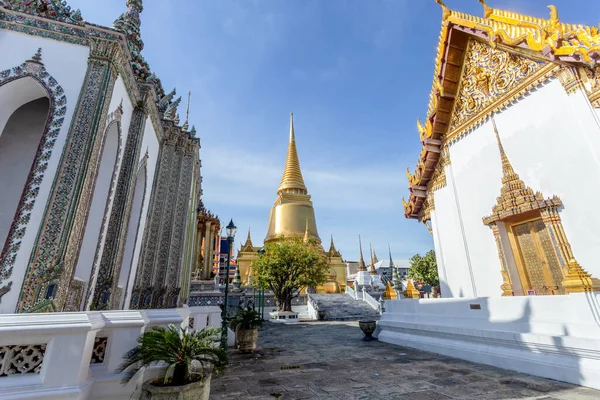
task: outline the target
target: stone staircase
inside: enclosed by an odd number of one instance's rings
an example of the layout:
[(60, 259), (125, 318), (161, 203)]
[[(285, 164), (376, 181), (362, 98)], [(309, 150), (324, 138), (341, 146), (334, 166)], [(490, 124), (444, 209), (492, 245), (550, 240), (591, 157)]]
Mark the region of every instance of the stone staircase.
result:
[(356, 300), (346, 294), (311, 294), (310, 297), (318, 306), (320, 310), (325, 310), (326, 313), (325, 320), (334, 321), (357, 321), (361, 319), (368, 319), (379, 320), (380, 317), (377, 311), (375, 310), (365, 302), (361, 300)]

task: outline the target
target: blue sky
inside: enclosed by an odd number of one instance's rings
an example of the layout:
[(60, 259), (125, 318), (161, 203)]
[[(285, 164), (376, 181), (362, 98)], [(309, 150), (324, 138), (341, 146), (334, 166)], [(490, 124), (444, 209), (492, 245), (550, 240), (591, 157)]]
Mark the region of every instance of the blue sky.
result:
[[(270, 209), (275, 199), (286, 156), (289, 113), (294, 112), (297, 145), (305, 181), (314, 203), (319, 233), (327, 247), (331, 233), (345, 259), (358, 260), (358, 234), (362, 235), (364, 248), (372, 242), (379, 258), (387, 257), (388, 242), (396, 259), (406, 258), (433, 248), (432, 238), (424, 225), (404, 218), (401, 198), (408, 195), (405, 172), (406, 167), (414, 168), (421, 147), (415, 121), (426, 113), (441, 19), (441, 8), (432, 0), (145, 0), (142, 21), (143, 54), (168, 91), (175, 86), (181, 96), (192, 90), (190, 123), (195, 124), (200, 137), (204, 196), (205, 204), (226, 224), (232, 217), (239, 229), (238, 239), (244, 240), (250, 225), (255, 245), (265, 237)], [(84, 20), (109, 26), (125, 8), (126, 0), (68, 0), (71, 7), (81, 9)], [(563, 21), (593, 25), (600, 21), (600, 3), (583, 0), (553, 0)], [(548, 18), (546, 2), (537, 0), (488, 0), (490, 6)], [(482, 7), (477, 0), (446, 0), (447, 7), (476, 15), (483, 15)]]

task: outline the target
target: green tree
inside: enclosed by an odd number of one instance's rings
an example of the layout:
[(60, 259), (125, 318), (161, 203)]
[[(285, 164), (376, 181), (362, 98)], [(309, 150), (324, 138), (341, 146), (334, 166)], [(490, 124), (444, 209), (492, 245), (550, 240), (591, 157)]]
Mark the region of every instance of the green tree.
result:
[(278, 311), (292, 311), (291, 302), (293, 298), (298, 296), (302, 289), (325, 283), (327, 273), (329, 269), (326, 257), (322, 249), (313, 238), (305, 242), (302, 238), (283, 239), (279, 241), (267, 243), (264, 247), (264, 251), (260, 252), (259, 257), (252, 265), (252, 274), (253, 282), (258, 285), (263, 285), (274, 293)]
[(435, 286), (439, 285), (439, 279), (436, 259), (434, 250), (430, 250), (423, 256), (417, 254), (410, 258), (410, 267), (408, 271), (408, 277), (418, 281), (422, 281), (430, 285)]

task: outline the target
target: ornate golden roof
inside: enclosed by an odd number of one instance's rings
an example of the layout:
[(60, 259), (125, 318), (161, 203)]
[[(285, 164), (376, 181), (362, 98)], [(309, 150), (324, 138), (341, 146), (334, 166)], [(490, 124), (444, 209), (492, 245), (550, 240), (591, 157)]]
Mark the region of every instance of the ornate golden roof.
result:
[[(408, 201), (403, 201), (405, 216), (409, 218), (424, 218), (422, 208), (429, 189), (428, 185), (439, 161), (442, 149), (447, 143), (452, 114), (458, 94), (462, 69), (465, 62), (468, 43), (472, 39), (485, 43), (493, 49), (501, 47), (521, 56), (544, 63), (556, 63), (580, 65), (596, 68), (600, 63), (600, 33), (598, 28), (564, 23), (560, 21), (556, 7), (550, 6), (550, 19), (542, 19), (489, 7), (484, 0), (480, 0), (484, 8), (484, 17), (479, 17), (451, 10), (440, 0), (435, 0), (443, 9), (443, 16), (434, 69), (434, 76), (426, 118), (423, 124), (419, 119), (417, 125), (422, 147), (414, 174), (407, 170), (407, 177), (411, 193)], [(488, 77), (481, 75), (479, 84), (483, 84)], [(540, 67), (540, 73), (547, 74), (549, 69)], [(499, 96), (508, 96), (507, 92)]]
[(296, 190), (303, 193), (307, 192), (302, 175), (296, 147), (294, 130), (293, 119), (293, 113), (290, 113), (290, 123), (289, 142), (285, 166), (281, 182), (277, 193), (287, 190)]
[(331, 257), (341, 257), (341, 253), (337, 250), (334, 244), (333, 236), (331, 234), (331, 238), (330, 247), (328, 252), (328, 256)]
[(254, 247), (252, 243), (251, 236), (250, 228), (249, 227), (248, 232), (246, 242), (243, 244), (240, 250), (242, 252), (250, 252), (254, 251)]

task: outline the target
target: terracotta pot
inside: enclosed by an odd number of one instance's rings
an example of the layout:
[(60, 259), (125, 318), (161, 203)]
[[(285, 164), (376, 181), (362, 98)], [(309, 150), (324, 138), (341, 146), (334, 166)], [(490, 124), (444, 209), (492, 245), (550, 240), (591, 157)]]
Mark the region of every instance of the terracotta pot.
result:
[(241, 329), (237, 331), (236, 336), (239, 351), (243, 353), (247, 353), (252, 352), (256, 349), (256, 345), (258, 337), (258, 327), (253, 329)]
[(211, 376), (209, 373), (202, 381), (196, 382), (181, 386), (158, 386), (152, 385), (151, 381), (144, 383), (142, 389), (142, 395), (141, 399), (164, 400), (209, 400), (210, 394), (210, 382)]
[(369, 341), (374, 340), (376, 339), (372, 337), (372, 335), (375, 330), (377, 325), (375, 320), (363, 320), (359, 321), (359, 326), (365, 335), (366, 336), (362, 339), (365, 341)]

